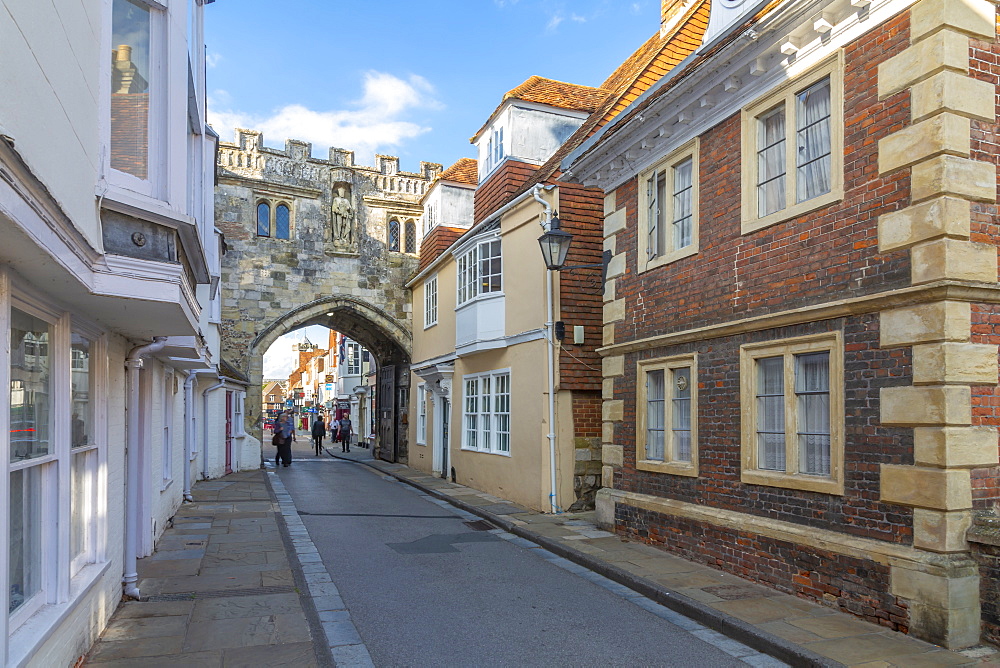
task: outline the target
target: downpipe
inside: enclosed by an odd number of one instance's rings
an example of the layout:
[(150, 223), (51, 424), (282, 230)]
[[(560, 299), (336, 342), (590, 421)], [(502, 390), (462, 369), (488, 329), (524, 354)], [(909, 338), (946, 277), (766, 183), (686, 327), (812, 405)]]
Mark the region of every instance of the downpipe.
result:
[[(546, 268), (547, 320), (545, 324), (546, 333), (548, 402), (548, 416), (549, 432), (547, 437), (549, 442), (550, 478), (550, 492), (549, 499), (552, 513), (557, 514), (561, 512), (557, 503), (556, 446), (554, 389), (554, 344), (553, 327), (554, 323), (553, 288), (552, 270)], [(547, 232), (552, 216), (552, 209), (549, 203), (540, 196), (542, 189), (552, 190), (555, 185), (545, 186), (538, 184), (532, 189), (532, 197), (544, 207), (545, 211), (541, 225)]]
[(184, 435), (185, 451), (183, 485), (183, 497), (186, 502), (193, 502), (191, 491), (192, 482), (191, 469), (191, 464), (195, 457), (196, 422), (194, 392), (194, 385), (199, 374), (205, 373), (205, 370), (189, 370), (185, 379), (184, 386), (185, 416), (185, 428)]
[(124, 595), (135, 600), (141, 599), (137, 583), (137, 541), (139, 514), (138, 504), (139, 462), (139, 450), (141, 443), (138, 418), (140, 410), (139, 383), (139, 373), (143, 366), (143, 357), (157, 352), (165, 346), (168, 337), (156, 336), (152, 343), (135, 347), (128, 355), (125, 362), (128, 379), (126, 461), (126, 496), (125, 541), (123, 572)]
[(202, 393), (203, 409), (203, 434), (201, 451), (202, 455), (202, 479), (208, 480), (208, 463), (209, 413), (208, 395), (215, 390), (226, 386), (226, 380), (220, 380), (219, 382), (206, 388)]

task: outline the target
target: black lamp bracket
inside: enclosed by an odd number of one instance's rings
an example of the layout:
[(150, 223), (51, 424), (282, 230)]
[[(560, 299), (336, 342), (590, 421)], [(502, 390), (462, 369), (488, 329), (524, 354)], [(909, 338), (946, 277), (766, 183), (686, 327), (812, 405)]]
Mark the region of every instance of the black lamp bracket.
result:
[(601, 294), (604, 294), (604, 286), (606, 281), (607, 269), (612, 257), (612, 252), (609, 250), (604, 250), (602, 256), (602, 262), (596, 264), (574, 265), (565, 265), (556, 271), (569, 271), (577, 269), (601, 268)]

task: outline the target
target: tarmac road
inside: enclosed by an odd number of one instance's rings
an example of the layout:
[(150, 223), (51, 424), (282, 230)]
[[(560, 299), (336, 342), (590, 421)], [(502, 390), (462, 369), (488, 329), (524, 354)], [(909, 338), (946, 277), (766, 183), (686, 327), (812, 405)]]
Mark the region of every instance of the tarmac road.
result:
[(305, 457), (298, 452), (291, 467), (277, 469), (376, 666), (743, 666), (748, 665), (689, 632), (630, 601), (630, 590), (616, 592), (595, 583), (589, 571), (574, 573), (553, 564), (552, 555), (519, 539), (512, 542), (470, 525), (451, 508), (435, 503), (412, 488), (356, 462)]

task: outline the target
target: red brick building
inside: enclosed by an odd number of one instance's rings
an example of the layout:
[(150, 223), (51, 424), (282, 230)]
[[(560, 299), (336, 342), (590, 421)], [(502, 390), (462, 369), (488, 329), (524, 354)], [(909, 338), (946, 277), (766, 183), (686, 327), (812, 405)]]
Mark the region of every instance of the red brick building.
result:
[(603, 481), (597, 508), (604, 524), (684, 556), (950, 647), (966, 647), (998, 633), (996, 545), (986, 529), (1000, 498), (998, 482), (997, 347), (997, 83), (996, 15), (992, 4), (975, 0), (922, 0), (915, 3), (772, 3), (759, 11), (718, 1), (699, 3), (679, 24), (695, 46), (560, 162), (563, 179), (604, 190), (604, 247), (614, 251), (604, 299), (603, 366)]

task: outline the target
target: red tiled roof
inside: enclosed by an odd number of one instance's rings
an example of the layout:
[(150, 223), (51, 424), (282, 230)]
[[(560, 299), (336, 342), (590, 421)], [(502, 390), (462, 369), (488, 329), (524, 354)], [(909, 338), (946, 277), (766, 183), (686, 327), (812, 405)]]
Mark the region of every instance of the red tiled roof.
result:
[(438, 175), (438, 179), (451, 181), (475, 186), (478, 185), (478, 160), (470, 158), (461, 158), (451, 166)]
[(422, 240), (418, 267), (415, 274), (419, 274), (435, 260), (449, 247), (469, 229), (465, 228), (457, 228), (438, 225), (431, 230)]

